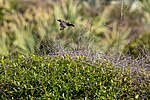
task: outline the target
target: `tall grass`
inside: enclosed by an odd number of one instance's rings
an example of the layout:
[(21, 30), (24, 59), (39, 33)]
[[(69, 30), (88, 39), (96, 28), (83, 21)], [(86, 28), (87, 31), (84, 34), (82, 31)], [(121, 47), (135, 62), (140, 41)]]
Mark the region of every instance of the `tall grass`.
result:
[[(113, 22), (111, 16), (112, 11), (116, 6), (120, 6), (120, 9), (122, 9), (121, 3), (114, 5), (110, 2), (105, 2), (102, 0), (91, 1), (89, 0), (85, 1), (79, 0), (73, 1), (75, 0), (58, 0), (54, 2), (46, 2), (45, 0), (45, 5), (38, 5), (34, 6), (34, 4), (29, 4), (31, 5), (24, 7), (26, 8), (21, 8), (21, 4), (22, 6), (24, 1), (16, 2), (20, 4), (19, 8), (16, 3), (11, 0), (3, 1), (1, 11), (2, 12), (1, 17), (4, 20), (1, 20), (1, 26), (0, 26), (3, 31), (1, 31), (1, 38), (3, 38), (0, 45), (1, 49), (0, 53), (5, 55), (10, 52), (31, 53), (35, 53), (40, 50), (41, 45), (52, 45), (50, 46), (45, 46), (51, 51), (56, 48), (55, 46), (61, 45), (66, 48), (77, 49), (94, 48), (99, 49), (100, 47), (103, 52), (107, 52), (111, 49), (122, 50), (128, 41), (128, 38), (131, 32), (132, 28), (133, 27), (129, 27), (129, 24), (121, 25), (120, 24), (121, 17)], [(75, 24), (75, 28), (67, 28), (63, 31), (59, 31), (59, 23), (56, 22), (58, 18), (64, 19), (71, 22)], [(127, 16), (125, 12), (122, 17)], [(123, 2), (123, 6), (125, 5), (126, 3)], [(118, 14), (120, 17), (120, 12)], [(123, 8), (123, 12), (125, 9)], [(90, 15), (87, 14), (90, 13)], [(3, 41), (8, 41), (6, 42)]]

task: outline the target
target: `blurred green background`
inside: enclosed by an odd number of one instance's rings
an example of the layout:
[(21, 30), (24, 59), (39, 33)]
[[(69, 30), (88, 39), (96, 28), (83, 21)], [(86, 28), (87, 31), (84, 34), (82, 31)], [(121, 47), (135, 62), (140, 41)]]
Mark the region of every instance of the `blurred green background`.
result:
[[(113, 49), (117, 52), (122, 51), (128, 54), (132, 54), (136, 56), (145, 49), (149, 51), (150, 49), (150, 0), (89, 0), (0, 0), (0, 55), (6, 55), (17, 52), (22, 53), (32, 53), (37, 54), (43, 51), (47, 53), (56, 52), (61, 48), (74, 50), (79, 49), (90, 49), (99, 50), (106, 53)], [(56, 19), (63, 19), (72, 23), (75, 25), (75, 28), (69, 27), (62, 31), (59, 30), (59, 24)]]

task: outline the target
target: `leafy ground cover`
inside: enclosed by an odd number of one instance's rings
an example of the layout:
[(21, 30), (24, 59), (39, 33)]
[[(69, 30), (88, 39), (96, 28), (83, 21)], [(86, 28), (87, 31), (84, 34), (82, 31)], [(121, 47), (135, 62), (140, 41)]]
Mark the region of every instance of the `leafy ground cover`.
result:
[(108, 59), (98, 60), (95, 59), (91, 62), (87, 57), (83, 56), (74, 56), (74, 57), (69, 54), (65, 54), (62, 56), (58, 55), (54, 57), (46, 55), (45, 56), (31, 55), (14, 54), (7, 57), (2, 57), (0, 60), (0, 98), (3, 99), (58, 99), (62, 100), (75, 99), (73, 100), (82, 99), (100, 99), (98, 100), (107, 99), (149, 99), (150, 89), (150, 84), (149, 75), (147, 74), (141, 68), (140, 73), (135, 71), (131, 73), (131, 68), (119, 67), (113, 67), (113, 65)]

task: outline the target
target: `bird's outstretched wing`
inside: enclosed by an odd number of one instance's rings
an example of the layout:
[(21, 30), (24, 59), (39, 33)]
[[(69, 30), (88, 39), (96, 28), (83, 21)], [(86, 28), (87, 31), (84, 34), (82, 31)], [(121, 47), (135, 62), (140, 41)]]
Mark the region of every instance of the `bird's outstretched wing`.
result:
[(74, 25), (68, 22), (67, 23), (66, 22), (67, 26), (71, 26), (76, 27)]

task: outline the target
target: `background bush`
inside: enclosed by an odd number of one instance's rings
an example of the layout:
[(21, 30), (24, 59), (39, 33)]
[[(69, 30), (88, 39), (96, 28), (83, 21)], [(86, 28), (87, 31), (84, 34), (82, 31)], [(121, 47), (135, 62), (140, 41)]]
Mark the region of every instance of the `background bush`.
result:
[[(0, 26), (1, 32), (0, 39), (1, 37), (0, 52), (1, 55), (6, 55), (11, 52), (30, 53), (36, 53), (41, 51), (41, 45), (44, 45), (50, 52), (58, 51), (57, 47), (60, 45), (68, 49), (79, 49), (92, 48), (97, 49), (101, 48), (101, 51), (108, 53), (112, 48), (116, 51), (123, 50), (126, 44), (136, 38), (141, 34), (145, 33), (145, 32), (149, 33), (148, 27), (149, 25), (149, 0), (135, 1), (134, 0), (128, 1), (115, 1), (93, 0), (95, 1), (87, 0), (75, 0), (77, 1), (69, 0), (58, 0), (49, 2), (48, 0), (42, 1), (40, 0), (36, 1), (16, 0), (18, 1), (8, 0), (2, 0), (0, 8), (0, 17), (1, 21)], [(70, 21), (71, 23), (75, 24), (75, 28), (68, 28), (63, 31), (59, 31), (59, 24), (57, 21), (59, 18)]]
[(150, 39), (149, 41), (150, 35), (149, 33), (144, 33), (141, 35), (133, 41), (131, 42), (127, 45), (126, 46), (124, 50), (124, 52), (129, 53), (127, 54), (134, 55), (136, 57), (138, 57), (140, 55), (147, 56), (144, 54), (149, 54), (150, 48), (149, 43), (150, 45)]

